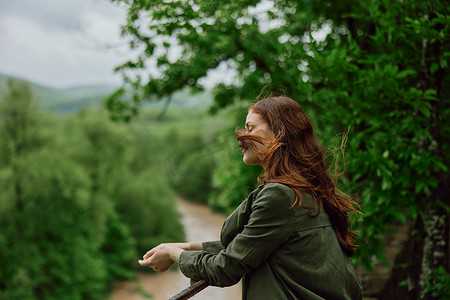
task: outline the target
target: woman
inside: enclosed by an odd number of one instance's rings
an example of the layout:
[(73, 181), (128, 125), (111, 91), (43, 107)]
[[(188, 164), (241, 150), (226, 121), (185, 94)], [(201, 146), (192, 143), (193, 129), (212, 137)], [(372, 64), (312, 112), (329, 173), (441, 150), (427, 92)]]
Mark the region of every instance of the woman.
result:
[(336, 189), (336, 185), (330, 174), (323, 155), (315, 140), (311, 123), (298, 103), (288, 97), (272, 97), (257, 102), (249, 109), (244, 130), (236, 131), (245, 164), (261, 164), (265, 172), (258, 178), (260, 185), (226, 220), (221, 231), (221, 240), (215, 242), (162, 244), (147, 252), (139, 263), (162, 272), (168, 269), (174, 261), (179, 262), (181, 271), (188, 277), (194, 280), (204, 279), (211, 285), (223, 287), (233, 285), (243, 278), (243, 299), (361, 299), (361, 284), (349, 258), (357, 247), (353, 243), (356, 234), (349, 229), (348, 212), (357, 212), (354, 206), (356, 202)]

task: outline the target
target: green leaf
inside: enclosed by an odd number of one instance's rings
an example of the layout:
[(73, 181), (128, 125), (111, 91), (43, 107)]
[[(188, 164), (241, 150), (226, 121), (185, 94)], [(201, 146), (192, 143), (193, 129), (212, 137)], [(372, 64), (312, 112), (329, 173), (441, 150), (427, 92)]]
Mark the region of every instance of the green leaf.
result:
[(399, 214), (396, 214), (397, 219), (404, 224), (405, 224), (407, 220), (405, 214), (401, 213), (397, 213)]
[(416, 71), (411, 69), (406, 69), (408, 70), (404, 70), (399, 72), (394, 76), (398, 79), (402, 79), (409, 76), (416, 75), (417, 72)]
[(423, 105), (419, 106), (419, 109), (423, 115), (427, 118), (429, 118), (431, 114), (430, 107), (429, 109), (428, 105)]
[(424, 97), (422, 98), (429, 100), (437, 100), (436, 96), (437, 94), (436, 90), (432, 89), (429, 89), (424, 92)]
[(439, 64), (434, 62), (434, 64), (433, 62), (430, 68), (430, 73), (433, 74), (438, 70), (439, 70)]

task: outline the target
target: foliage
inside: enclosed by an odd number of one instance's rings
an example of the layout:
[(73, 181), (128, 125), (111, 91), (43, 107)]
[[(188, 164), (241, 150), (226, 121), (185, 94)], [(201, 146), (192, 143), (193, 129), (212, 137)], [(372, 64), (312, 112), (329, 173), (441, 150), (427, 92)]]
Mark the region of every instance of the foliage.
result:
[[(178, 167), (179, 169), (176, 177), (172, 185), (176, 191), (178, 191), (179, 195), (184, 197), (194, 202), (207, 203), (208, 197), (211, 190), (211, 178), (213, 169), (210, 162), (206, 156), (196, 157), (193, 155), (189, 155), (186, 157), (182, 157), (182, 161)], [(193, 149), (194, 151), (198, 149)]]
[(440, 297), (440, 299), (450, 299), (450, 274), (446, 271), (444, 267), (440, 266), (440, 267), (432, 271), (432, 276), (427, 279), (425, 293), (431, 293), (433, 297)]
[(48, 128), (44, 128), (44, 117), (36, 113), (31, 89), (23, 82), (10, 81), (8, 91), (3, 98), (1, 112), (2, 150), (2, 191), (2, 207), (1, 211), (2, 239), (0, 259), (2, 264), (0, 298), (11, 299), (35, 299), (36, 297), (50, 299), (66, 299), (95, 298), (101, 295), (105, 288), (107, 276), (99, 248), (102, 242), (92, 228), (97, 224), (91, 222), (91, 210), (94, 204), (89, 195), (89, 186), (84, 170), (57, 151), (52, 151), (45, 145), (55, 145), (51, 138), (41, 138)]
[[(254, 99), (264, 86), (270, 85), (299, 101), (315, 121), (319, 136), (327, 147), (334, 136), (350, 127), (351, 131), (347, 147), (348, 185), (343, 189), (359, 197), (365, 217), (354, 221), (360, 235), (357, 259), (369, 269), (372, 265), (374, 256), (383, 261), (381, 234), (390, 230), (397, 221), (404, 222), (408, 219), (429, 218), (429, 206), (448, 206), (449, 151), (449, 86), (442, 83), (448, 82), (448, 60), (450, 53), (448, 4), (438, 0), (390, 1), (386, 0), (325, 2), (308, 0), (300, 1), (174, 1), (112, 0), (128, 7), (127, 23), (123, 27), (123, 35), (130, 37), (130, 48), (142, 50), (140, 56), (119, 66), (116, 70), (124, 75), (126, 85), (137, 91), (132, 105), (119, 98), (110, 99), (111, 103), (136, 110), (140, 101), (151, 96), (161, 98), (189, 85), (193, 92), (203, 89), (202, 83), (209, 70), (214, 70), (221, 64), (227, 65), (236, 75), (234, 82), (216, 84), (214, 91), (215, 101), (212, 107), (213, 112), (242, 100)], [(221, 189), (213, 205), (232, 208), (242, 199), (242, 193), (235, 191), (243, 181), (245, 186), (253, 172), (244, 173), (235, 163), (220, 166), (214, 175), (216, 187)], [(152, 73), (146, 81), (140, 76), (148, 61), (154, 61), (159, 73)], [(241, 158), (233, 154), (229, 161), (237, 162)], [(422, 257), (416, 256), (414, 264), (420, 265)], [(171, 55), (176, 48), (178, 56)]]
[[(111, 122), (107, 119), (107, 115), (99, 111), (82, 111), (66, 122), (66, 132), (71, 132), (68, 145), (82, 141), (86, 143), (83, 147), (85, 151), (77, 151), (73, 154), (76, 160), (83, 164), (90, 174), (92, 184), (91, 188), (93, 193), (110, 200), (128, 229), (134, 241), (133, 252), (134, 257), (140, 256), (147, 251), (162, 242), (176, 242), (184, 239), (184, 231), (179, 221), (179, 216), (173, 203), (174, 195), (165, 176), (161, 173), (164, 149), (164, 133), (158, 133), (151, 129), (148, 123), (139, 123), (130, 125)], [(139, 266), (134, 264), (135, 269)]]
[(161, 131), (165, 127), (165, 139), (160, 143), (166, 145), (163, 151), (165, 158), (165, 163), (161, 167), (165, 172), (169, 182), (172, 187), (177, 194), (194, 202), (207, 203), (208, 196), (212, 188), (212, 172), (215, 167), (215, 163), (212, 151), (214, 146), (216, 137), (216, 132), (221, 127), (220, 120), (213, 120), (205, 115), (205, 109), (183, 109), (171, 108), (164, 121), (154, 125)]
[[(29, 85), (23, 82), (10, 80), (5, 94), (0, 100), (0, 187), (0, 225), (2, 229), (0, 236), (0, 299), (100, 299), (108, 292), (110, 284), (117, 280), (131, 279), (137, 266), (136, 258), (160, 242), (184, 240), (184, 234), (176, 211), (170, 186), (160, 174), (157, 161), (136, 162), (138, 158), (152, 155), (145, 147), (139, 146), (140, 140), (135, 132), (125, 125), (111, 122), (103, 111), (86, 110), (73, 115), (57, 119), (38, 110), (36, 99)], [(151, 151), (161, 151), (162, 145), (158, 143)], [(152, 133), (146, 139), (152, 141)]]

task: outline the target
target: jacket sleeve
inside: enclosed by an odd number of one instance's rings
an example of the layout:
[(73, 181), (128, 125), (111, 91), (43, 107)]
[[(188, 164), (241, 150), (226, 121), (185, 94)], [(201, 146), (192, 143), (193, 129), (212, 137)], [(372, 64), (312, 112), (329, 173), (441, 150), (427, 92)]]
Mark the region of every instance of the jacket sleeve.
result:
[(290, 235), (290, 231), (285, 229), (293, 218), (294, 212), (290, 207), (295, 196), (294, 192), (289, 188), (280, 184), (267, 184), (259, 193), (253, 201), (251, 205), (251, 211), (248, 222), (243, 229), (230, 243), (227, 247), (216, 254), (205, 251), (184, 251), (180, 257), (180, 268), (184, 275), (194, 280), (205, 279), (210, 285), (223, 287), (232, 285), (238, 282), (246, 273), (262, 264), (271, 254), (277, 247), (288, 239)]
[(203, 248), (206, 252), (217, 254), (222, 250), (224, 249), (224, 247), (220, 241), (210, 241), (208, 242), (202, 242)]

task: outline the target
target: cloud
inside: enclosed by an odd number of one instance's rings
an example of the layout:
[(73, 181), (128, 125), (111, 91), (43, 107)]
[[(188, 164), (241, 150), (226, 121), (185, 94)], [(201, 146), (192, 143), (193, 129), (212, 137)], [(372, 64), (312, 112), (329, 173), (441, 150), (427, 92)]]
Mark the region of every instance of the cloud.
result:
[(79, 24), (79, 20), (87, 4), (92, 1), (83, 0), (79, 1), (68, 1), (42, 0), (38, 1), (28, 0), (18, 0), (14, 1), (6, 1), (2, 5), (2, 9), (0, 15), (5, 16), (14, 16), (28, 20), (34, 23), (40, 24), (42, 26), (51, 31), (55, 28), (62, 26), (69, 27), (75, 27)]
[(120, 26), (125, 20), (125, 11), (104, 0), (80, 0), (76, 1), (66, 0), (15, 0), (2, 3), (0, 11), (0, 72), (22, 77), (40, 83), (57, 87), (63, 87), (82, 84), (120, 84), (119, 76), (113, 74), (113, 68), (124, 61), (130, 54), (125, 41), (119, 37)]
[(13, 15), (19, 17), (30, 20), (39, 24), (50, 31), (58, 27), (73, 28), (79, 27), (82, 22), (85, 15), (90, 12), (95, 14), (109, 16), (112, 18), (124, 20), (124, 11), (108, 0), (78, 0), (74, 1), (68, 0), (16, 0), (14, 1), (5, 1), (1, 4), (0, 17), (9, 16)]
[[(67, 87), (79, 85), (88, 85), (101, 84), (120, 85), (122, 80), (119, 74), (113, 74), (113, 68), (137, 56), (137, 52), (132, 52), (128, 47), (127, 41), (120, 36), (120, 26), (126, 22), (126, 10), (106, 0), (13, 0), (0, 3), (0, 73), (16, 76), (38, 83), (54, 87)], [(236, 73), (223, 62), (217, 69), (208, 72), (208, 77), (200, 80), (205, 86), (210, 87), (215, 83), (220, 82), (233, 83)], [(145, 78), (149, 75), (157, 76), (156, 64), (153, 59), (146, 62), (147, 67), (139, 73)], [(174, 47), (174, 53), (179, 51)]]

